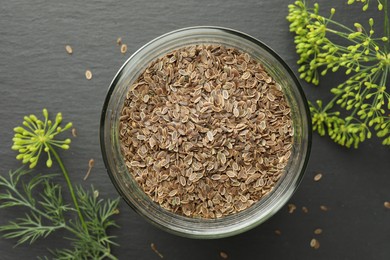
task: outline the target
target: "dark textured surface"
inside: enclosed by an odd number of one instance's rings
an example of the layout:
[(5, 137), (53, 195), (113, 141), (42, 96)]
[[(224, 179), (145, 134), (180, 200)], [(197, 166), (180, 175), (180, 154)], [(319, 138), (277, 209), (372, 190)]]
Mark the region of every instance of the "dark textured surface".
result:
[[(22, 116), (28, 113), (39, 113), (44, 106), (53, 112), (62, 111), (66, 121), (73, 121), (79, 136), (74, 139), (71, 150), (61, 153), (74, 181), (87, 185), (94, 184), (103, 197), (115, 197), (117, 194), (107, 175), (101, 158), (98, 134), (100, 112), (107, 88), (114, 75), (129, 55), (147, 42), (163, 33), (183, 27), (198, 25), (214, 25), (235, 28), (260, 39), (273, 48), (296, 71), (296, 57), (286, 19), (288, 1), (246, 1), (222, 0), (214, 1), (194, 0), (158, 1), (146, 0), (114, 1), (110, 0), (90, 1), (59, 1), (3, 0), (0, 4), (0, 150), (1, 174), (19, 167), (20, 163), (14, 159), (15, 153), (10, 150), (13, 127), (21, 123)], [(136, 214), (122, 201), (117, 221), (122, 228), (112, 230), (121, 246), (114, 249), (114, 254), (121, 259), (160, 259), (150, 248), (150, 243), (154, 242), (165, 259), (219, 259), (219, 251), (225, 251), (231, 259), (390, 259), (390, 210), (383, 208), (383, 202), (390, 199), (390, 173), (389, 150), (381, 145), (375, 138), (361, 146), (360, 150), (349, 150), (336, 145), (330, 141), (315, 134), (313, 139), (312, 156), (302, 184), (290, 201), (299, 207), (294, 214), (288, 214), (286, 207), (265, 223), (246, 233), (230, 238), (206, 241), (187, 239), (168, 234), (152, 226)], [(30, 259), (47, 254), (46, 248), (60, 248), (67, 244), (60, 233), (29, 246), (23, 245), (13, 249), (15, 241), (0, 239), (0, 259)], [(344, 1), (320, 1), (324, 10), (331, 6), (337, 7), (336, 18), (352, 25), (359, 8), (353, 7), (344, 12), (347, 7)], [(338, 83), (338, 78), (329, 77), (317, 88), (302, 84), (309, 99), (330, 97), (327, 88)], [(317, 226), (324, 230), (323, 234), (318, 236), (321, 246), (319, 250), (314, 250), (308, 245)], [(0, 222), (14, 218), (24, 212), (1, 210)], [(87, 182), (82, 181), (90, 158), (95, 158), (95, 167)], [(123, 56), (116, 45), (116, 40), (120, 35), (130, 51)], [(93, 79), (88, 82), (84, 76), (85, 69), (92, 69)], [(323, 179), (317, 183), (312, 180), (316, 172), (323, 172)], [(74, 52), (71, 56), (66, 53), (64, 47), (67, 43), (72, 45)], [(378, 16), (377, 11), (369, 11), (363, 17)], [(324, 212), (319, 209), (320, 204), (328, 206), (330, 211)], [(305, 205), (310, 211), (306, 215), (299, 209)], [(283, 233), (277, 237), (274, 233), (275, 228)], [(41, 164), (38, 169), (45, 170)]]

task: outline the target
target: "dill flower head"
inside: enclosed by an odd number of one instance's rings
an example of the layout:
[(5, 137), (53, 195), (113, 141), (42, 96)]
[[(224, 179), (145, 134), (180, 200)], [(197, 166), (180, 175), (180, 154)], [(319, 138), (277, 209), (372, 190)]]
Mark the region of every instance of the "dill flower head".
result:
[(49, 119), (49, 117), (47, 109), (43, 109), (44, 122), (34, 115), (26, 116), (24, 117), (23, 126), (14, 127), (15, 136), (14, 134), (12, 150), (18, 150), (19, 154), (15, 157), (25, 164), (29, 163), (30, 169), (35, 167), (42, 152), (42, 151), (48, 154), (48, 158), (46, 162), (47, 167), (52, 167), (52, 158), (51, 154), (53, 150), (53, 146), (67, 150), (71, 141), (70, 139), (60, 140), (55, 139), (57, 135), (67, 130), (72, 127), (72, 123), (68, 123), (63, 127), (60, 126), (62, 121), (62, 113), (57, 113), (54, 123)]

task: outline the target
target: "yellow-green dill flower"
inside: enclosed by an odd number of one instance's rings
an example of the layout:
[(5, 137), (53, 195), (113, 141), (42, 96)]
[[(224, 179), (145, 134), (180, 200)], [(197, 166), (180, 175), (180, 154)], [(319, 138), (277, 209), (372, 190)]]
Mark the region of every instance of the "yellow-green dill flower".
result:
[(44, 122), (34, 115), (24, 116), (23, 126), (14, 127), (15, 134), (13, 140), (14, 143), (12, 147), (13, 150), (17, 150), (19, 153), (16, 158), (25, 164), (29, 163), (31, 168), (35, 167), (42, 152), (43, 151), (48, 154), (48, 158), (46, 162), (47, 167), (52, 167), (51, 148), (54, 146), (64, 149), (69, 149), (70, 139), (68, 138), (64, 140), (56, 140), (54, 137), (72, 127), (72, 123), (67, 123), (64, 128), (60, 126), (62, 121), (62, 113), (57, 113), (54, 124), (49, 118), (47, 109), (43, 109)]

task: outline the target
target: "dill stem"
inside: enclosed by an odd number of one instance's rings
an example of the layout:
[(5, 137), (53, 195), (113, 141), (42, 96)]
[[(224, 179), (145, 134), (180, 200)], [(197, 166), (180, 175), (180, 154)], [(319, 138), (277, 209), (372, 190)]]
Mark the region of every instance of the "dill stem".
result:
[(77, 200), (75, 194), (74, 190), (67, 171), (58, 154), (55, 150), (51, 145), (48, 145), (50, 150), (56, 159), (63, 173), (65, 179), (67, 183), (72, 199), (82, 225), (88, 235), (88, 229), (83, 216), (80, 210), (80, 208)]

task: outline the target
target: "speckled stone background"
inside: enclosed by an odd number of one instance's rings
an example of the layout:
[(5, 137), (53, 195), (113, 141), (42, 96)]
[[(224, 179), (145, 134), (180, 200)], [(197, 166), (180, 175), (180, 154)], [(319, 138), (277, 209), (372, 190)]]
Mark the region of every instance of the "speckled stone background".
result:
[[(179, 28), (198, 25), (213, 25), (233, 28), (247, 33), (261, 40), (270, 46), (296, 71), (297, 67), (292, 35), (288, 32), (287, 5), (293, 1), (277, 0), (272, 1), (258, 0), (244, 1), (222, 0), (213, 1), (197, 0), (139, 0), (119, 1), (107, 0), (85, 1), (1, 0), (0, 5), (0, 154), (1, 175), (21, 166), (10, 149), (13, 127), (21, 123), (23, 115), (31, 113), (39, 114), (42, 108), (46, 107), (53, 112), (62, 111), (65, 121), (72, 121), (77, 129), (78, 137), (74, 139), (70, 150), (61, 153), (74, 181), (87, 186), (92, 184), (99, 190), (102, 197), (114, 197), (118, 195), (107, 175), (101, 156), (98, 136), (100, 113), (108, 86), (119, 68), (130, 55), (144, 44), (163, 33)], [(195, 240), (174, 236), (156, 228), (140, 217), (123, 202), (120, 205), (120, 213), (116, 219), (121, 228), (111, 230), (121, 247), (114, 247), (114, 254), (121, 259), (160, 259), (150, 248), (150, 243), (154, 243), (166, 259), (220, 259), (219, 252), (224, 251), (232, 259), (390, 259), (390, 210), (383, 207), (383, 202), (390, 199), (390, 150), (380, 145), (380, 141), (375, 138), (363, 144), (359, 150), (348, 150), (314, 134), (311, 158), (303, 182), (291, 200), (298, 208), (293, 214), (288, 214), (287, 206), (265, 223), (244, 234), (217, 240)], [(14, 248), (15, 240), (0, 239), (0, 259), (30, 259), (47, 254), (46, 248), (59, 248), (68, 245), (61, 232), (30, 246), (24, 245)], [(362, 15), (358, 6), (348, 7), (345, 1), (330, 1), (320, 0), (321, 9), (327, 12), (332, 5), (337, 9), (335, 18), (351, 26), (356, 18), (363, 23), (369, 17), (379, 17), (375, 20), (380, 24), (379, 12), (373, 9)], [(319, 98), (330, 99), (329, 88), (341, 81), (344, 75), (327, 76), (317, 88), (301, 82), (309, 100)], [(0, 210), (0, 224), (22, 214), (24, 210)], [(323, 228), (323, 234), (316, 236), (322, 245), (317, 251), (309, 247), (314, 228)], [(86, 183), (82, 180), (90, 158), (95, 158), (95, 167)], [(122, 55), (115, 41), (119, 35), (128, 46), (127, 55)], [(73, 55), (68, 55), (63, 47), (69, 43), (74, 49)], [(84, 74), (86, 68), (93, 72), (92, 80), (86, 81)], [(314, 182), (313, 177), (318, 171), (324, 175), (320, 182)], [(326, 212), (320, 211), (320, 205), (325, 205), (330, 209)], [(47, 171), (43, 165), (38, 165), (37, 170)], [(301, 211), (303, 205), (310, 211), (306, 214)], [(282, 231), (280, 236), (275, 235), (274, 229)]]

